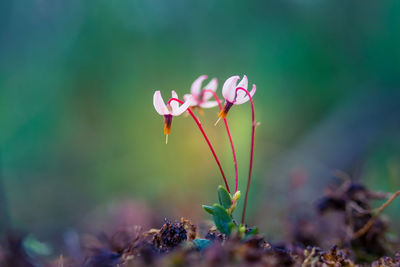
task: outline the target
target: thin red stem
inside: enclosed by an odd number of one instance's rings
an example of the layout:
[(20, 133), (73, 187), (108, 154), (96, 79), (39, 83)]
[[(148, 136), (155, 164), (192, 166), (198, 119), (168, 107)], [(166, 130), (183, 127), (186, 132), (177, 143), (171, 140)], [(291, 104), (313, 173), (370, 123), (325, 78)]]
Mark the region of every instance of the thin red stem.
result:
[(241, 90), (245, 92), (249, 98), (251, 104), (252, 114), (252, 128), (251, 141), (250, 158), (249, 169), (247, 185), (245, 197), (244, 206), (241, 220), (242, 224), (244, 224), (245, 218), (246, 209), (247, 205), (248, 195), (251, 179), (253, 161), (255, 132), (255, 126), (256, 128), (255, 121), (255, 113), (253, 100), (249, 92), (245, 89), (241, 87), (237, 87), (239, 88), (236, 88), (236, 94), (238, 90)]
[[(219, 160), (203, 128), (200, 122), (190, 109), (188, 108), (187, 110), (194, 120), (199, 128), (205, 139), (210, 149), (219, 168), (227, 190), (230, 194), (230, 190), (226, 178)], [(170, 98), (168, 102), (169, 105), (172, 101), (176, 101), (180, 103), (181, 104), (185, 103), (184, 102), (176, 98)]]
[[(229, 138), (230, 143), (233, 156), (235, 171), (235, 193), (237, 192), (238, 188), (238, 171), (236, 155), (234, 146), (233, 142), (229, 128), (228, 123), (226, 118), (224, 118), (225, 127)], [(203, 92), (207, 92), (211, 93), (217, 102), (220, 109), (221, 111), (223, 108), (219, 99), (219, 98), (215, 92), (209, 89), (204, 89)]]

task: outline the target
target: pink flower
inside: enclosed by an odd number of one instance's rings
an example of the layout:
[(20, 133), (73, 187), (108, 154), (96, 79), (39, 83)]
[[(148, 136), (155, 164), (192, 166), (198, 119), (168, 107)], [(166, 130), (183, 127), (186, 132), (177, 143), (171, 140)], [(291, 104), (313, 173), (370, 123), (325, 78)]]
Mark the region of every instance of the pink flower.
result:
[(217, 79), (213, 78), (207, 85), (202, 88), (202, 85), (203, 81), (207, 79), (207, 75), (203, 75), (199, 77), (192, 83), (192, 84), (190, 92), (192, 93), (184, 95), (184, 99), (186, 100), (190, 97), (194, 98), (193, 99), (193, 103), (192, 101), (191, 107), (205, 108), (210, 108), (214, 107), (218, 105), (218, 101), (209, 101), (209, 99), (213, 96), (211, 92), (205, 92), (206, 89), (210, 90), (214, 92), (216, 91), (218, 84)]
[[(222, 94), (225, 99), (224, 107), (218, 115), (221, 118), (226, 118), (227, 113), (234, 104), (237, 105), (242, 104), (250, 100), (248, 96), (243, 90), (238, 90), (238, 88), (244, 88), (247, 92), (248, 84), (248, 80), (245, 74), (242, 79), (238, 85), (237, 82), (240, 78), (239, 76), (233, 76), (227, 79), (223, 85)], [(256, 86), (254, 83), (252, 89), (249, 93), (252, 98), (256, 91)]]
[[(190, 97), (181, 105), (176, 101), (171, 101), (171, 103), (166, 105), (161, 95), (161, 91), (156, 91), (154, 94), (153, 99), (153, 103), (156, 110), (160, 115), (164, 116), (164, 133), (166, 136), (166, 143), (168, 140), (168, 136), (170, 132), (172, 121), (173, 116), (178, 116), (180, 115), (187, 110), (192, 103), (192, 97)], [(174, 91), (172, 91), (172, 98), (174, 98), (178, 99), (178, 94)]]

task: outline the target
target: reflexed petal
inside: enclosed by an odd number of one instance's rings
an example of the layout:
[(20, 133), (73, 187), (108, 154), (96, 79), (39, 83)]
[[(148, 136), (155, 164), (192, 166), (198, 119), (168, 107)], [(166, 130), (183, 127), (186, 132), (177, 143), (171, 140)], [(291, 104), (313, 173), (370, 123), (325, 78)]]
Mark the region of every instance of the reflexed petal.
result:
[(198, 97), (199, 96), (201, 92), (201, 87), (202, 83), (206, 78), (207, 80), (207, 75), (203, 75), (199, 77), (192, 83), (191, 88), (191, 93), (194, 97)]
[[(177, 101), (172, 101), (171, 100), (170, 105), (172, 109), (173, 110), (177, 109), (179, 106), (179, 102)], [(172, 98), (174, 98), (178, 99), (178, 95), (177, 94), (173, 89), (171, 93), (172, 94)]]
[(241, 78), (238, 76), (232, 76), (226, 80), (223, 86), (222, 93), (223, 97), (227, 100), (231, 102), (234, 102), (235, 98), (235, 93), (236, 85), (237, 81)]
[(201, 108), (210, 108), (214, 107), (218, 105), (218, 102), (216, 101), (206, 101), (208, 102), (204, 102), (201, 104), (200, 105)]
[(169, 111), (166, 106), (159, 90), (158, 90), (154, 93), (153, 100), (153, 104), (157, 112), (161, 115), (169, 114)]
[(252, 89), (250, 92), (251, 97), (253, 97), (256, 91), (256, 86), (254, 83)]
[(174, 116), (178, 116), (180, 115), (187, 110), (192, 103), (193, 99), (191, 96), (187, 101), (184, 102), (184, 104), (182, 104), (179, 108), (175, 109), (172, 110), (172, 115)]
[[(241, 87), (247, 90), (248, 90), (248, 79), (246, 75), (244, 75), (242, 80), (241, 81), (237, 86), (237, 87)], [(237, 93), (236, 97), (236, 101), (237, 101), (246, 96), (246, 93), (244, 91), (240, 90), (238, 90)]]
[[(216, 78), (213, 78), (204, 88), (204, 89), (208, 89), (213, 91), (215, 92), (217, 90), (218, 82)], [(206, 101), (212, 97), (213, 96), (212, 93), (208, 92), (205, 92), (203, 96), (202, 101)]]
[[(236, 105), (242, 104), (250, 100), (249, 99), (249, 98), (246, 93), (242, 90), (238, 90), (238, 92), (241, 91), (246, 94), (246, 96), (237, 100), (234, 104), (238, 104)], [(257, 85), (253, 84), (253, 87), (251, 91), (249, 92), (252, 98), (253, 98), (254, 95), (256, 91), (256, 86)]]

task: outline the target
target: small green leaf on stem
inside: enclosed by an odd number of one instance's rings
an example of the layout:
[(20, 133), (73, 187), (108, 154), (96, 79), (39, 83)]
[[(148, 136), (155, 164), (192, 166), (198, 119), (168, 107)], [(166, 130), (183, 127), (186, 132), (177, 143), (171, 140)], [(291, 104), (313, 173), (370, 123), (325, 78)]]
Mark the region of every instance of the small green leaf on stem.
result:
[(213, 243), (209, 240), (207, 239), (203, 239), (197, 238), (199, 239), (194, 239), (193, 242), (197, 250), (201, 251), (210, 246)]
[(213, 217), (216, 226), (221, 233), (228, 235), (230, 235), (232, 227), (233, 222), (231, 217), (228, 213), (224, 207), (218, 204), (214, 204), (213, 207), (214, 212)]
[(208, 213), (212, 215), (214, 215), (214, 208), (211, 206), (206, 205), (202, 205), (202, 208)]
[(231, 196), (227, 190), (222, 186), (220, 185), (218, 188), (218, 196), (220, 204), (226, 209), (230, 208), (232, 204), (232, 200)]

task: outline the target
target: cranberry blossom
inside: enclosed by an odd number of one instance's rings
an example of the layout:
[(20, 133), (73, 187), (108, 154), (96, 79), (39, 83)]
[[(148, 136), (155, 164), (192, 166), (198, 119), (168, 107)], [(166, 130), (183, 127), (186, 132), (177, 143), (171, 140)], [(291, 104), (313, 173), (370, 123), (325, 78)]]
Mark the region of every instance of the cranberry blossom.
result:
[[(166, 142), (168, 142), (168, 136), (170, 132), (172, 121), (173, 116), (178, 116), (180, 115), (187, 110), (192, 103), (192, 97), (188, 97), (185, 102), (181, 105), (180, 106), (178, 102), (174, 101), (170, 102), (172, 103), (166, 105), (161, 95), (161, 93), (159, 90), (154, 93), (153, 99), (153, 103), (156, 110), (160, 115), (164, 116), (164, 133), (166, 136)], [(174, 98), (178, 99), (178, 95), (174, 90), (170, 93), (172, 94), (172, 98)]]
[[(225, 100), (224, 107), (218, 115), (221, 118), (226, 118), (228, 112), (233, 105), (237, 105), (242, 104), (250, 100), (249, 96), (243, 90), (238, 89), (243, 87), (247, 92), (248, 86), (248, 80), (245, 74), (242, 79), (238, 85), (237, 83), (240, 78), (239, 76), (233, 76), (227, 79), (224, 84), (222, 90), (222, 94)], [(254, 83), (252, 89), (249, 93), (252, 98), (256, 91), (256, 86)]]
[(212, 93), (207, 90), (211, 90), (212, 92), (216, 92), (217, 87), (218, 83), (216, 78), (213, 78), (206, 86), (202, 87), (202, 85), (203, 81), (207, 79), (207, 75), (203, 75), (199, 77), (192, 83), (190, 93), (183, 96), (186, 101), (191, 96), (193, 100), (191, 106), (192, 108), (198, 107), (201, 111), (201, 108), (210, 108), (214, 107), (218, 105), (218, 101), (209, 101), (209, 100), (213, 95)]

